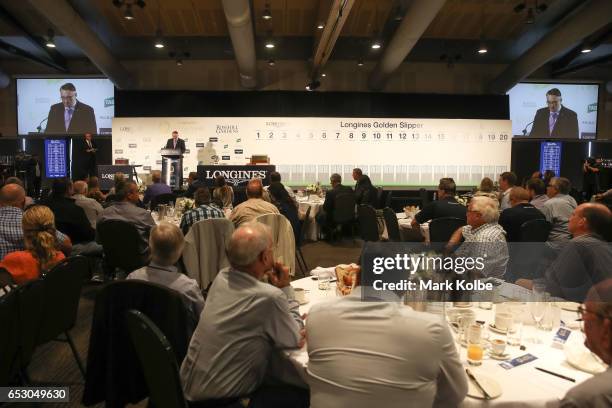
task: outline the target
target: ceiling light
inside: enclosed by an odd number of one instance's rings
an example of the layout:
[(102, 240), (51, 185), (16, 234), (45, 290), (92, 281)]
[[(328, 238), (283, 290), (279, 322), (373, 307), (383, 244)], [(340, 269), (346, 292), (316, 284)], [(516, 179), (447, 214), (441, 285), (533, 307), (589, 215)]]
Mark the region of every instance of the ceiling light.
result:
[(124, 19), (128, 20), (129, 21), (134, 20), (134, 16), (132, 12), (132, 6), (131, 4), (127, 4), (124, 14)]
[(371, 47), (373, 49), (380, 49), (382, 46), (381, 41), (377, 39), (372, 42)]
[(527, 12), (526, 23), (527, 24), (533, 24), (535, 20), (535, 17), (533, 8), (529, 8)]
[(320, 87), (321, 84), (320, 81), (316, 80), (312, 80), (309, 84), (306, 85), (305, 89), (308, 91), (313, 91)]
[(273, 59), (269, 59), (267, 62), (268, 66), (273, 67), (275, 66), (275, 60)]
[(180, 58), (176, 60), (176, 65), (178, 66), (182, 66), (183, 64), (182, 58), (181, 60)]
[(483, 42), (482, 41), (479, 47), (478, 52), (480, 54), (486, 54), (488, 51), (488, 49), (485, 43)]
[(322, 29), (325, 27), (323, 23), (319, 23), (317, 26), (317, 29), (321, 30)]
[(364, 65), (364, 61), (361, 59), (360, 58), (357, 62), (357, 65), (360, 67)]
[(154, 45), (156, 48), (161, 49), (165, 47), (165, 45), (164, 43), (161, 29), (158, 29), (156, 32), (156, 37)]
[(47, 36), (47, 40), (45, 44), (47, 48), (56, 48), (56, 44), (54, 42), (54, 33), (53, 29), (48, 29)]
[(583, 54), (590, 53), (592, 51), (592, 47), (590, 45), (586, 44), (584, 45), (583, 45), (581, 49), (581, 53), (585, 53)]
[(268, 4), (266, 4), (264, 11), (262, 15), (262, 17), (264, 20), (268, 20), (272, 19), (272, 15)]
[(326, 77), (326, 73), (322, 73), (321, 75), (322, 77)]
[(275, 48), (275, 44), (271, 41), (273, 40), (268, 40), (265, 45), (266, 48), (271, 49)]

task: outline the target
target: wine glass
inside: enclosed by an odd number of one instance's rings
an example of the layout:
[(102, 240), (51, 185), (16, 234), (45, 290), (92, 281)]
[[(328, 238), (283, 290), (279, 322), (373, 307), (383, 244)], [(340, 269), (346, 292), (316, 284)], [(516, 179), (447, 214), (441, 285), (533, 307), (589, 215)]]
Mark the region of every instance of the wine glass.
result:
[(532, 317), (536, 324), (536, 331), (533, 339), (532, 339), (535, 344), (542, 342), (538, 339), (537, 332), (541, 327), (541, 323), (545, 313), (547, 304), (546, 303), (546, 298), (545, 285), (539, 282), (533, 284), (531, 299), (529, 306), (530, 313)]

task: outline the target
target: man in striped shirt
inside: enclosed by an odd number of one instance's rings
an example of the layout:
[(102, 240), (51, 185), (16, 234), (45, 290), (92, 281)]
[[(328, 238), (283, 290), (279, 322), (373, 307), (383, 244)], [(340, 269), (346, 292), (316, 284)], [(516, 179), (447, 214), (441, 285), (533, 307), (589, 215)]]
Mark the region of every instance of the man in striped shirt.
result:
[(204, 188), (200, 187), (194, 192), (195, 208), (185, 213), (181, 220), (180, 227), (184, 234), (186, 235), (193, 224), (201, 220), (213, 218), (225, 218), (223, 211), (219, 208), (211, 204), (210, 194), (208, 188)]

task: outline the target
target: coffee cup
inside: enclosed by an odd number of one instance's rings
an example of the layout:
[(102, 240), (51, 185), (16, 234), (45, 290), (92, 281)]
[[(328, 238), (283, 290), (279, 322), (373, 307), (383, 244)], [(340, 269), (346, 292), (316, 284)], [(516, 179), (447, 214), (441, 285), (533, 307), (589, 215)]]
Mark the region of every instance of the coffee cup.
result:
[(299, 304), (303, 304), (307, 302), (306, 299), (306, 291), (302, 288), (294, 288), (294, 295), (295, 299)]
[(494, 339), (490, 342), (491, 346), (491, 352), (495, 355), (503, 355), (505, 351), (506, 345), (506, 341), (501, 339)]
[(501, 313), (496, 313), (495, 316), (495, 328), (496, 328), (503, 331), (511, 331), (513, 327), (513, 315), (510, 313), (503, 312)]

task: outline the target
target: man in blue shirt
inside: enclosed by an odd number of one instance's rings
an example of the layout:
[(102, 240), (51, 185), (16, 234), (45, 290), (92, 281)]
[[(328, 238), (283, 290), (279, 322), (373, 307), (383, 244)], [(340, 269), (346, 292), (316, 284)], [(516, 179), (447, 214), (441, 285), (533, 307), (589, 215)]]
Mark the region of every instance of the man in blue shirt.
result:
[(158, 169), (151, 172), (151, 177), (153, 182), (154, 183), (147, 187), (144, 195), (143, 202), (145, 204), (149, 203), (153, 198), (159, 195), (164, 194), (171, 194), (172, 192), (171, 188), (167, 184), (162, 183), (161, 178), (161, 173)]

